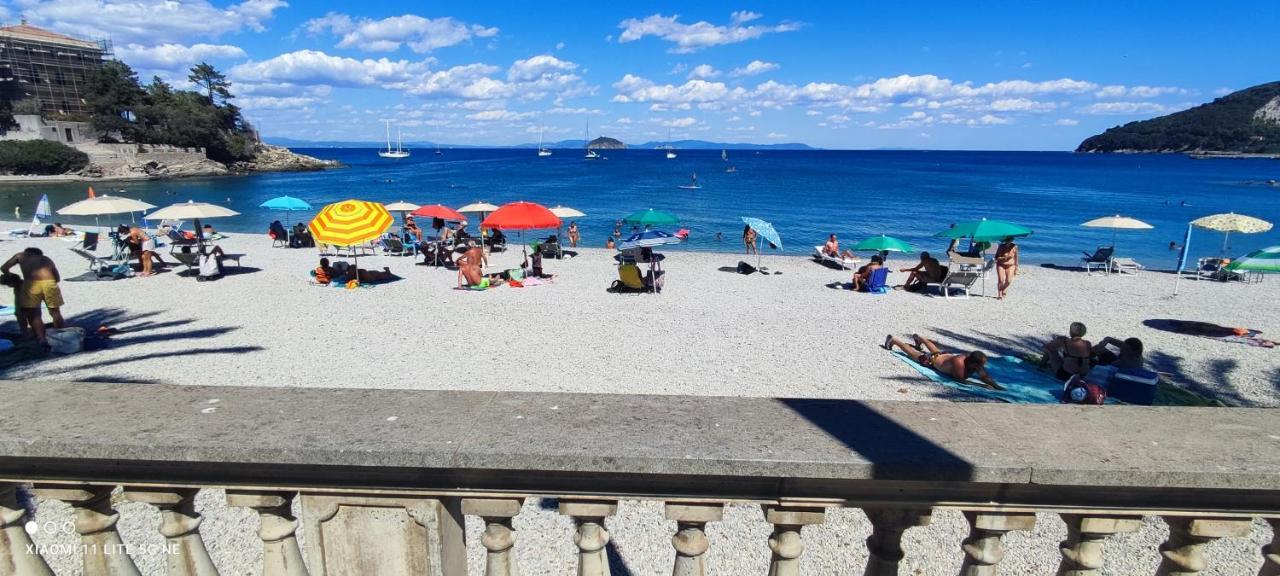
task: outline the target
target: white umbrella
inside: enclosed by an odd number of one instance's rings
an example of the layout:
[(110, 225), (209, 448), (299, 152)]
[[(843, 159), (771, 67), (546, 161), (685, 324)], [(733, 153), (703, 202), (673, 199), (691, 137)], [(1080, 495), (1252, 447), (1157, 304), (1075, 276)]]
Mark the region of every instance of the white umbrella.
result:
[(586, 216), (586, 214), (573, 208), (560, 206), (556, 206), (549, 210), (558, 217), (562, 218), (578, 218)]
[(112, 214), (143, 212), (156, 206), (148, 203), (127, 198), (107, 195), (101, 195), (76, 202), (58, 210), (55, 212), (62, 215), (79, 216), (95, 216), (95, 227), (98, 227), (98, 216)]
[(203, 254), (203, 232), (200, 222), (200, 218), (210, 218), (229, 217), (239, 215), (238, 212), (213, 204), (188, 200), (187, 202), (175, 204), (157, 210), (145, 216), (145, 219), (160, 220), (170, 219), (175, 220), (192, 219), (194, 225), (198, 250)]
[(1123, 216), (1118, 215), (1097, 218), (1084, 223), (1080, 226), (1094, 228), (1108, 228), (1113, 230), (1113, 236), (1112, 245), (1114, 249), (1116, 237), (1117, 230), (1145, 230), (1154, 228), (1151, 225), (1136, 219), (1129, 217)]
[[(461, 213), (478, 213), (482, 215), (478, 220), (482, 222), (487, 215), (499, 209), (500, 207), (483, 201), (479, 201), (461, 207), (457, 211)], [(481, 245), (484, 246), (484, 240), (488, 234), (487, 230), (482, 227), (479, 230), (481, 238)]]
[(419, 205), (403, 201), (399, 201), (394, 203), (386, 204), (385, 207), (388, 211), (395, 212), (410, 212), (419, 208)]
[(1222, 251), (1225, 255), (1230, 232), (1246, 233), (1258, 233), (1268, 231), (1272, 228), (1272, 224), (1263, 220), (1249, 216), (1232, 213), (1222, 213), (1203, 217), (1189, 223), (1196, 227), (1217, 231), (1225, 232)]

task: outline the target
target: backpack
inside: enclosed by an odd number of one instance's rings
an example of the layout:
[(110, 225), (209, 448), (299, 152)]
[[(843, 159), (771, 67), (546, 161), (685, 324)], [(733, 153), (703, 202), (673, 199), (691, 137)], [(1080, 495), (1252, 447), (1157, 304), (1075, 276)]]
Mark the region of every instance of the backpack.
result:
[(1064, 383), (1063, 395), (1061, 402), (1066, 403), (1094, 405), (1100, 405), (1104, 404), (1107, 396), (1105, 388), (1099, 385), (1088, 382), (1078, 375), (1074, 375)]
[(211, 254), (201, 257), (197, 279), (199, 281), (203, 281), (215, 279), (222, 276), (222, 267), (217, 257)]

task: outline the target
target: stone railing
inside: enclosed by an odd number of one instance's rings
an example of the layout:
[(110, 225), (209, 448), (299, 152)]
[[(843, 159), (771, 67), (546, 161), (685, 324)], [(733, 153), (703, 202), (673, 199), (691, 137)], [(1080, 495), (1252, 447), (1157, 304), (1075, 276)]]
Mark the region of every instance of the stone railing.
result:
[[(820, 524), (839, 506), (863, 509), (871, 525), (865, 566), (850, 566), (839, 574), (897, 575), (903, 558), (904, 531), (929, 524), (936, 511), (961, 511), (969, 526), (960, 571), (967, 575), (995, 574), (1003, 558), (1002, 535), (1033, 529), (1038, 513), (1057, 513), (1068, 525), (1057, 573), (1073, 575), (1100, 574), (1107, 537), (1138, 528), (1143, 516), (1160, 516), (1170, 529), (1160, 547), (1158, 574), (1195, 574), (1207, 569), (1206, 545), (1216, 539), (1249, 535), (1257, 517), (1276, 527), (1280, 512), (1280, 410), (1045, 406), (702, 397), (219, 387), (0, 381), (0, 574), (52, 575), (42, 552), (45, 532), (29, 528), (28, 498), (70, 505), (84, 575), (138, 574), (134, 551), (117, 528), (117, 506), (140, 502), (159, 510), (165, 567), (155, 573), (217, 575), (194, 502), (203, 490), (217, 489), (226, 506), (252, 509), (259, 518), (263, 575), (467, 574), (465, 516), (483, 521), (484, 575), (517, 574), (514, 523), (527, 497), (558, 498), (558, 512), (574, 521), (578, 575), (610, 575), (605, 519), (615, 515), (619, 500), (661, 500), (666, 518), (675, 522), (673, 575), (703, 575), (709, 544), (705, 527), (722, 519), (726, 503), (759, 505), (773, 532), (766, 541), (739, 543), (769, 548), (771, 575), (798, 575), (805, 546), (802, 527)], [(1257, 552), (1258, 575), (1280, 575), (1280, 544), (1274, 541)]]

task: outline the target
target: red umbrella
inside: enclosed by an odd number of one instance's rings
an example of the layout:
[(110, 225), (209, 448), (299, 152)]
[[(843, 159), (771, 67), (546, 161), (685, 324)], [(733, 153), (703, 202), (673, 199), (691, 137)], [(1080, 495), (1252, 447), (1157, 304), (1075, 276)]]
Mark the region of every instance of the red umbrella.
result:
[(411, 215), (422, 217), (437, 218), (448, 221), (467, 222), (467, 218), (460, 213), (446, 206), (437, 204), (435, 205), (422, 206), (411, 212)]
[(505, 204), (485, 218), (481, 224), (481, 228), (495, 228), (507, 230), (547, 229), (557, 228), (562, 224), (559, 218), (547, 208), (539, 204), (521, 201)]

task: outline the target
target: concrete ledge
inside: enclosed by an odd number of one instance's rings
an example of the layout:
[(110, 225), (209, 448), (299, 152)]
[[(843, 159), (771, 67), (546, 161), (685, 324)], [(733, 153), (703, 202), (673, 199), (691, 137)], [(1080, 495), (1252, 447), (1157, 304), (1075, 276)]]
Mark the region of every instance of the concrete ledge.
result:
[(740, 489), (743, 495), (834, 496), (872, 484), (944, 490), (944, 485), (974, 484), (968, 489), (1011, 494), (1045, 485), (1087, 489), (1116, 487), (1116, 495), (1156, 489), (1186, 497), (1198, 490), (1275, 492), (1253, 495), (1280, 510), (1280, 411), (1259, 409), (1037, 406), (995, 404), (657, 396), (189, 386), (4, 381), (0, 383), (0, 476), (32, 479), (91, 474), (103, 481), (133, 480), (144, 471), (162, 481), (217, 479), (222, 482), (255, 483), (276, 475), (281, 485), (302, 481), (303, 470), (309, 483), (368, 482), (368, 486), (427, 486), (486, 489), (525, 483), (635, 478), (635, 492), (659, 479), (714, 478), (724, 493)]

